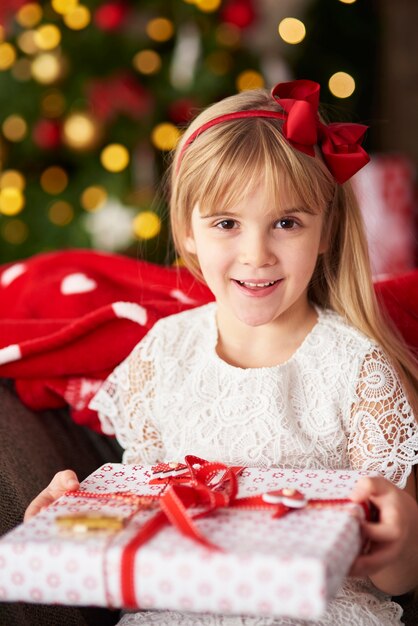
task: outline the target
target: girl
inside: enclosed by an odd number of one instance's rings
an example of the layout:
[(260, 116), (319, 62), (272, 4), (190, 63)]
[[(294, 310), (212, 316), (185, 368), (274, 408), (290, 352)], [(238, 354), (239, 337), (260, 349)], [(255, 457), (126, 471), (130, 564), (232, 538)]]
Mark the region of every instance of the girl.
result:
[[(417, 366), (397, 336), (384, 324), (375, 301), (360, 214), (348, 179), (369, 160), (359, 143), (366, 127), (347, 124), (325, 124), (318, 115), (319, 85), (308, 80), (276, 85), (271, 93), (265, 90), (247, 91), (221, 101), (200, 114), (185, 133), (175, 153), (171, 173), (170, 198), (172, 232), (178, 252), (191, 271), (211, 288), (216, 302), (159, 320), (126, 360), (112, 373), (90, 405), (98, 410), (105, 432), (114, 433), (125, 450), (124, 463), (154, 463), (164, 460), (180, 460), (189, 453), (235, 465), (341, 469), (352, 468), (378, 472), (388, 480), (366, 479), (360, 482), (352, 498), (370, 498), (380, 509), (380, 523), (364, 525), (371, 551), (357, 560), (352, 573), (370, 578), (348, 578), (320, 624), (399, 625), (402, 609), (388, 597), (412, 589), (418, 577), (417, 559), (411, 559), (411, 550), (418, 554), (418, 506), (409, 494), (415, 492), (412, 467), (418, 460), (418, 432), (411, 406), (417, 399)], [(184, 615), (153, 611), (125, 615), (120, 624), (198, 624), (249, 625), (307, 624), (298, 620)], [(78, 482), (72, 472), (64, 472), (28, 507), (28, 516)]]

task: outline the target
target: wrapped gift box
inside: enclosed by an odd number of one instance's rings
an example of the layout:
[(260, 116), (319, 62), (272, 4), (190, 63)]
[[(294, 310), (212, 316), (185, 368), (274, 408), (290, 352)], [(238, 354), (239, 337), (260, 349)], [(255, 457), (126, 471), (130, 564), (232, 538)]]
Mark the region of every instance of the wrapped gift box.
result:
[[(219, 509), (196, 522), (200, 531), (221, 550), (211, 550), (182, 535), (173, 526), (167, 526), (135, 552), (132, 588), (134, 604), (142, 609), (171, 609), (220, 613), (287, 616), (315, 619), (319, 617), (341, 584), (361, 546), (359, 522), (362, 507), (347, 505), (295, 510), (277, 520), (267, 510)], [(0, 600), (123, 607), (123, 576), (121, 570), (122, 556), (126, 546), (156, 511), (151, 509), (137, 510), (129, 501), (109, 498), (105, 494), (120, 492), (157, 496), (162, 486), (148, 485), (152, 474), (151, 468), (137, 465), (108, 464), (101, 467), (80, 485), (86, 496), (65, 495), (28, 522), (19, 526), (0, 540)], [(343, 498), (348, 496), (359, 476), (359, 472), (322, 470), (244, 469), (239, 478), (239, 497), (259, 494), (286, 487), (299, 489), (309, 499)], [(76, 514), (118, 515), (128, 520), (123, 529), (111, 534), (101, 532), (67, 533), (57, 526), (57, 516)]]

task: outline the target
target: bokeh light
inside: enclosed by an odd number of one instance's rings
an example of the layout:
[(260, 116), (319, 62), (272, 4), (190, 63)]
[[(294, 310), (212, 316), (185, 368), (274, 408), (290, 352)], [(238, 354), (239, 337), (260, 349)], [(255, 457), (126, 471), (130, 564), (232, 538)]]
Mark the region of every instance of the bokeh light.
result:
[(17, 12), (16, 16), (16, 20), (22, 27), (27, 28), (31, 28), (37, 25), (41, 21), (43, 12), (41, 5), (35, 2), (29, 2), (21, 7)]
[(73, 30), (81, 30), (87, 27), (91, 20), (91, 12), (86, 6), (82, 5), (77, 5), (74, 9), (69, 11), (64, 14), (63, 19), (67, 27)]
[(219, 9), (219, 8), (221, 4), (221, 0), (195, 0), (194, 4), (195, 4), (197, 8), (201, 10), (203, 12), (213, 12)]
[(60, 44), (61, 40), (61, 32), (58, 27), (52, 24), (44, 24), (37, 29), (34, 36), (35, 42), (39, 49), (44, 50), (51, 50), (55, 48)]
[(133, 65), (137, 70), (143, 74), (148, 75), (157, 73), (160, 69), (162, 64), (160, 55), (153, 50), (146, 49), (139, 52), (134, 56), (133, 61)]
[(52, 0), (51, 4), (55, 12), (59, 14), (64, 15), (71, 12), (76, 8), (78, 4), (78, 0)]
[(345, 4), (352, 4), (357, 1), (355, 0), (341, 0), (339, 1)]
[(45, 117), (51, 118), (55, 118), (60, 117), (63, 113), (65, 109), (66, 105), (66, 101), (63, 94), (58, 89), (52, 89), (47, 91), (43, 97), (41, 103), (42, 112)]
[(328, 85), (330, 91), (334, 96), (342, 99), (347, 98), (351, 96), (355, 90), (356, 85), (353, 77), (347, 73), (343, 72), (337, 72), (331, 76), (329, 80)]
[(66, 226), (73, 220), (74, 216), (74, 210), (71, 204), (65, 201), (60, 200), (50, 205), (48, 209), (48, 217), (51, 222), (56, 225), (62, 227)]
[(64, 169), (58, 166), (51, 166), (44, 171), (41, 176), (40, 181), (41, 186), (45, 192), (52, 195), (56, 195), (61, 193), (67, 187), (68, 183), (68, 176)]
[(152, 142), (155, 147), (160, 150), (165, 151), (169, 151), (175, 148), (179, 140), (181, 135), (179, 129), (173, 124), (164, 122), (155, 126), (152, 132), (151, 137)]
[(33, 60), (31, 68), (33, 78), (38, 82), (42, 84), (50, 84), (55, 82), (60, 77), (62, 70), (62, 66), (58, 57), (51, 53), (42, 53)]
[(104, 168), (109, 171), (115, 173), (122, 171), (128, 166), (130, 159), (129, 152), (126, 147), (121, 144), (114, 143), (107, 146), (102, 150), (100, 157), (101, 162)]
[(16, 170), (5, 170), (0, 176), (0, 188), (13, 187), (23, 191), (25, 187), (25, 178), (21, 173)]
[(146, 27), (146, 31), (149, 37), (154, 40), (158, 42), (163, 42), (169, 40), (173, 36), (174, 32), (174, 28), (173, 23), (169, 20), (165, 18), (156, 18), (149, 21)]
[(241, 33), (240, 29), (236, 26), (232, 24), (225, 23), (218, 26), (216, 30), (216, 37), (218, 44), (228, 47), (234, 48), (240, 43), (241, 37)]
[(16, 59), (16, 50), (14, 46), (8, 42), (0, 43), (0, 70), (6, 70), (10, 68), (14, 63)]
[(65, 120), (63, 128), (63, 138), (66, 145), (75, 150), (88, 150), (93, 148), (97, 145), (100, 135), (99, 125), (96, 119), (88, 113), (79, 112), (81, 113), (73, 113)]
[(137, 215), (134, 219), (133, 224), (133, 229), (136, 237), (143, 240), (147, 240), (153, 238), (159, 234), (161, 230), (161, 221), (158, 215), (151, 211), (143, 211)]
[(17, 39), (17, 43), (19, 47), (25, 54), (29, 55), (33, 55), (39, 52), (39, 48), (36, 41), (36, 31), (32, 30), (27, 30), (20, 34)]
[(12, 114), (5, 119), (2, 125), (2, 130), (4, 135), (7, 140), (14, 142), (18, 142), (23, 140), (26, 135), (28, 130), (26, 121), (21, 116), (16, 114)]
[(298, 19), (290, 17), (285, 18), (279, 23), (278, 30), (280, 36), (286, 43), (291, 44), (298, 44), (305, 38), (306, 34), (306, 30), (305, 26), (302, 21)]
[(25, 200), (24, 195), (20, 189), (16, 187), (3, 187), (0, 191), (0, 212), (4, 215), (13, 216), (19, 213), (23, 210), (25, 204)]
[(93, 212), (100, 209), (105, 203), (108, 197), (107, 190), (102, 186), (98, 185), (94, 185), (86, 188), (81, 195), (80, 201), (83, 208), (87, 211)]
[(242, 91), (255, 89), (264, 87), (264, 79), (262, 75), (258, 72), (254, 70), (245, 70), (238, 75), (236, 79), (236, 86), (238, 91)]
[(29, 59), (25, 58), (20, 58), (16, 62), (11, 69), (12, 74), (15, 79), (22, 82), (25, 81), (30, 80), (32, 76), (31, 73), (31, 63)]
[(28, 227), (26, 223), (20, 219), (12, 219), (3, 224), (1, 228), (1, 233), (4, 240), (9, 243), (14, 245), (18, 245), (22, 243), (28, 239), (29, 233)]

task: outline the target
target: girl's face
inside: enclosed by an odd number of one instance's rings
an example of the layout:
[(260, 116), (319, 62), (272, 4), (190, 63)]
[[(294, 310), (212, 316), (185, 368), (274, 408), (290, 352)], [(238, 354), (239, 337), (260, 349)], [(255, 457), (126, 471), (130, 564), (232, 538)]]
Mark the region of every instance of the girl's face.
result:
[(213, 293), (218, 304), (218, 321), (236, 329), (237, 323), (249, 326), (275, 325), (308, 313), (311, 309), (307, 297), (307, 291), (319, 254), (326, 249), (321, 235), (323, 222), (322, 212), (300, 204), (290, 197), (280, 199), (280, 209), (273, 206), (266, 206), (265, 196), (261, 190), (257, 190), (238, 203), (233, 209), (226, 212), (221, 208), (206, 216), (202, 216), (197, 205), (193, 208), (190, 233), (185, 242), (187, 251), (196, 255), (205, 281)]

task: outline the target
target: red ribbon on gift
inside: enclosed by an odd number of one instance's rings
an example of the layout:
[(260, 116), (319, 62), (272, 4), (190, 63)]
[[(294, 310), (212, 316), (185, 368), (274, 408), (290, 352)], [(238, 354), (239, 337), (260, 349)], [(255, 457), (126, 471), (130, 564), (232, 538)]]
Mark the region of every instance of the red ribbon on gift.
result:
[[(112, 498), (128, 500), (134, 506), (141, 508), (147, 498), (157, 504), (159, 509), (140, 529), (133, 539), (125, 546), (121, 559), (121, 592), (123, 606), (127, 608), (137, 608), (135, 589), (135, 559), (137, 551), (163, 528), (169, 524), (173, 525), (180, 533), (211, 550), (223, 550), (205, 538), (193, 521), (210, 514), (219, 508), (235, 508), (251, 510), (270, 510), (276, 519), (302, 507), (309, 508), (339, 507), (354, 503), (349, 499), (305, 500), (300, 492), (292, 489), (285, 489), (253, 496), (238, 498), (238, 485), (237, 476), (246, 468), (239, 466), (230, 467), (219, 462), (210, 462), (189, 454), (185, 459), (184, 471), (166, 477), (150, 479), (150, 484), (161, 484), (164, 488), (159, 496), (140, 496), (125, 492), (98, 494), (80, 491), (67, 494), (82, 497)], [(361, 503), (367, 520), (369, 518), (369, 506), (365, 503)], [(188, 512), (191, 507), (199, 510), (193, 515)]]

